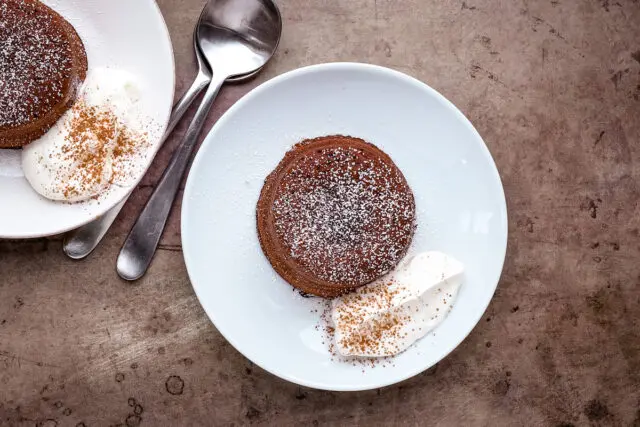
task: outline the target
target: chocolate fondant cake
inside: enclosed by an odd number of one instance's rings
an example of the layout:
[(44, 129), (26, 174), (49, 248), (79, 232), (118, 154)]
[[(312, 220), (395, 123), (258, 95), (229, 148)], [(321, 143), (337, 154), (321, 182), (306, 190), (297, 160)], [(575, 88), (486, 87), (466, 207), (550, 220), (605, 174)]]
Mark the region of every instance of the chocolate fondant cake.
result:
[(20, 147), (42, 136), (72, 105), (76, 98), (78, 89), (86, 77), (87, 67), (87, 56), (82, 42), (72, 25), (57, 13), (39, 1), (35, 0), (1, 0), (0, 5), (0, 148)]
[(411, 242), (415, 227), (415, 204), (413, 194), (401, 172), (388, 155), (373, 145), (361, 139), (347, 136), (333, 135), (303, 141), (295, 145), (266, 179), (257, 206), (257, 225), (259, 240), (265, 254), (275, 270), (289, 283), (303, 292), (329, 298), (338, 296), (373, 281), (393, 269), (405, 254)]

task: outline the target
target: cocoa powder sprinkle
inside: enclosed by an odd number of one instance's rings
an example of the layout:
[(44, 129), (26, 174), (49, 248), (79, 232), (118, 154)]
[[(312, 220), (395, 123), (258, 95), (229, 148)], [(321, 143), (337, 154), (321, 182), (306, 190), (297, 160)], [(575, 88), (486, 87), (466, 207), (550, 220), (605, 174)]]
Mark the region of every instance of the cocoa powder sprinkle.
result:
[(71, 199), (96, 188), (105, 187), (119, 180), (127, 178), (126, 174), (130, 172), (128, 167), (132, 160), (140, 151), (147, 146), (147, 139), (145, 134), (138, 134), (127, 128), (108, 106), (100, 106), (88, 105), (80, 99), (73, 107), (64, 123), (64, 143), (61, 148), (61, 157), (56, 161), (61, 161), (67, 166), (58, 173), (57, 181), (62, 185), (62, 193), (66, 199)]

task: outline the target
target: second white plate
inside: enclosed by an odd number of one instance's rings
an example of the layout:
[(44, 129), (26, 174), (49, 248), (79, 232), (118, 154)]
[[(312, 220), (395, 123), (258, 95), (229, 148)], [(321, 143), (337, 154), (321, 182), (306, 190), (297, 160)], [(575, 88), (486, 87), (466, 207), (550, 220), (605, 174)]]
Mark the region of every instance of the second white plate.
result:
[[(194, 162), (186, 186), (182, 212), (182, 235), (185, 260), (193, 286), (203, 307), (217, 328), (236, 349), (261, 367), (287, 380), (310, 387), (332, 390), (362, 390), (385, 386), (416, 375), (441, 360), (466, 337), (481, 317), (494, 293), (502, 270), (507, 240), (507, 210), (500, 178), (487, 147), (472, 125), (455, 106), (425, 84), (399, 72), (365, 64), (326, 64), (299, 69), (280, 76), (258, 87), (238, 102), (221, 118), (207, 137)], [(342, 134), (360, 137), (378, 146), (388, 154), (403, 172), (416, 196), (418, 227), (410, 252), (437, 250), (450, 254), (465, 264), (466, 279), (450, 314), (440, 326), (386, 366), (365, 367), (332, 359), (323, 335), (319, 317), (324, 301), (318, 298), (303, 298), (274, 272), (261, 250), (256, 233), (255, 207), (265, 176), (277, 165), (291, 145), (303, 139), (330, 134)]]

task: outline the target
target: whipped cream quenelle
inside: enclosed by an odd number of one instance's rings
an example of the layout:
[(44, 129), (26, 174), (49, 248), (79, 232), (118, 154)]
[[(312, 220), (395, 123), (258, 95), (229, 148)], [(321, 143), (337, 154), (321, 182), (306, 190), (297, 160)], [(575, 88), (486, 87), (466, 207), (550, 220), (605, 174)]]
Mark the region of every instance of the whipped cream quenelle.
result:
[(463, 266), (460, 262), (441, 252), (432, 251), (421, 253), (403, 262), (392, 272), (386, 276), (349, 294), (332, 301), (331, 319), (334, 329), (335, 347), (339, 354), (346, 356), (379, 357), (391, 356), (402, 352), (437, 326), (444, 320), (451, 308), (462, 282)]
[(48, 199), (73, 202), (86, 200), (99, 195), (107, 190), (110, 185), (125, 185), (132, 180), (131, 171), (136, 161), (135, 157), (146, 144), (146, 137), (137, 114), (138, 90), (134, 77), (125, 71), (107, 68), (96, 68), (88, 73), (77, 101), (45, 135), (25, 147), (22, 154), (22, 167), (26, 178), (37, 192)]

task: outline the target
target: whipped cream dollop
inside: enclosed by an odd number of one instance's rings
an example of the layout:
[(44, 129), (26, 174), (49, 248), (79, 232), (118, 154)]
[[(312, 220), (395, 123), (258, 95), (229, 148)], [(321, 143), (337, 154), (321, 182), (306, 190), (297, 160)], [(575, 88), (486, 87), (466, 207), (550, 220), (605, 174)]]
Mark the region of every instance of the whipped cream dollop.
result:
[(463, 265), (455, 259), (441, 252), (432, 251), (421, 253), (404, 261), (390, 274), (350, 293), (332, 301), (331, 319), (334, 329), (335, 349), (343, 356), (381, 357), (394, 355), (402, 352), (437, 326), (444, 320), (451, 308), (462, 282), (463, 274)]
[(76, 102), (45, 135), (25, 147), (22, 152), (22, 170), (30, 185), (40, 194), (48, 199), (73, 202), (86, 200), (105, 192), (111, 184), (124, 185), (131, 180), (131, 171), (137, 152), (146, 142), (137, 108), (139, 92), (135, 79), (129, 72), (108, 68), (97, 68), (89, 71)]

